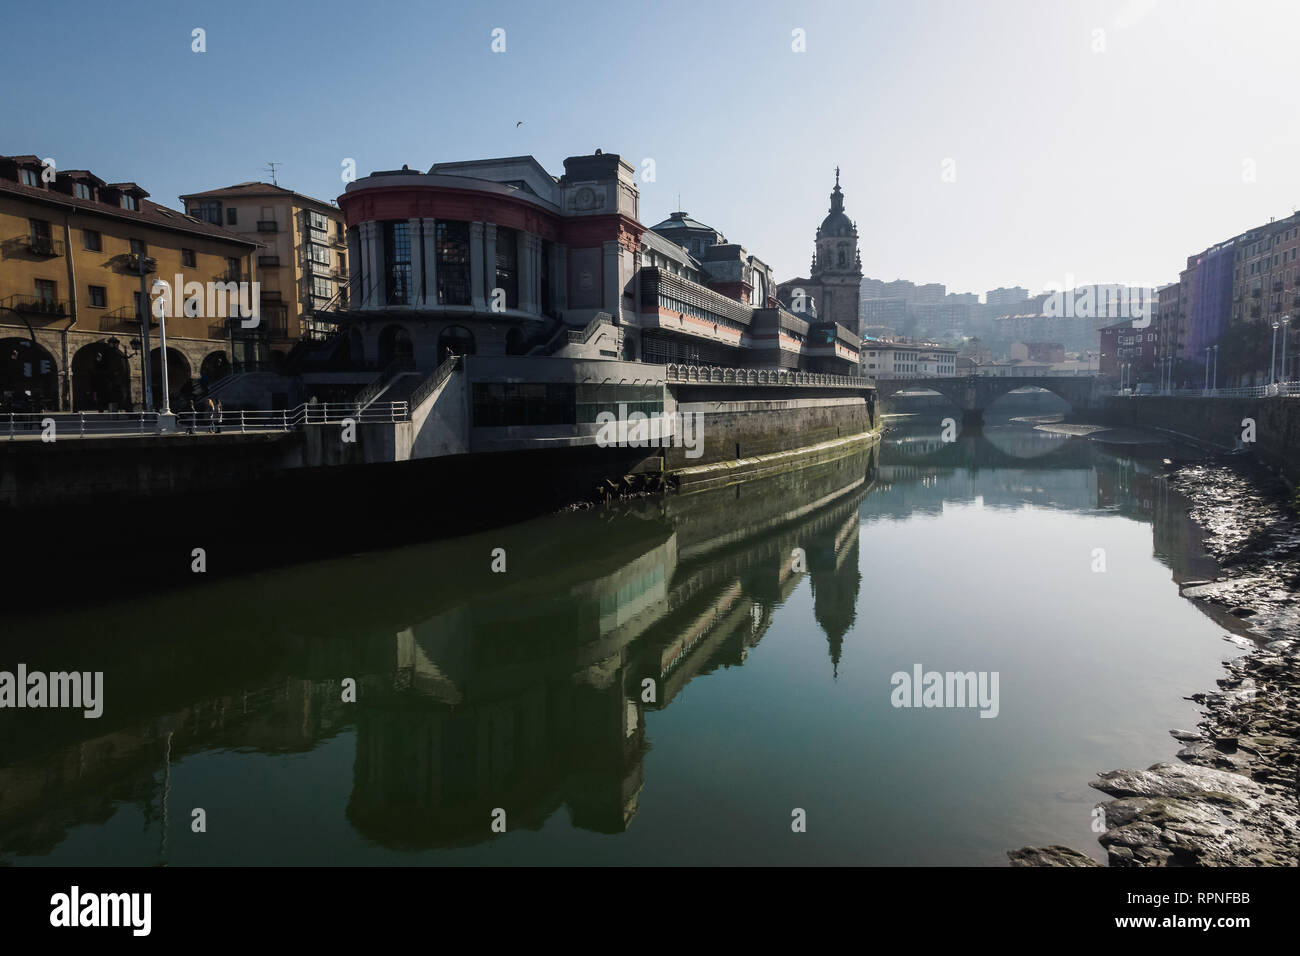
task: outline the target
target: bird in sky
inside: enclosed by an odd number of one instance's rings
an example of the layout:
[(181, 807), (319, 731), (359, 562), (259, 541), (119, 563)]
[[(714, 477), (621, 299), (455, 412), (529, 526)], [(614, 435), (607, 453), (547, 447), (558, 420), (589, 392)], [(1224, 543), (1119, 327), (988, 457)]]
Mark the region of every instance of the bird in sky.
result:
[(524, 121), (517, 121), (516, 126), (517, 127), (521, 126), (523, 122)]

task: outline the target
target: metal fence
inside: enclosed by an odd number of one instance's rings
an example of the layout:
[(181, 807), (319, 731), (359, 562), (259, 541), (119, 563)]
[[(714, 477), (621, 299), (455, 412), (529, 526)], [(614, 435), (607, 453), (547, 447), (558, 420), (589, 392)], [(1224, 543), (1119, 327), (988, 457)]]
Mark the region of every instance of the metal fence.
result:
[(165, 434), (211, 434), (288, 431), (305, 426), (339, 424), (349, 420), (358, 423), (396, 423), (410, 420), (410, 406), (404, 400), (360, 407), (356, 402), (338, 403), (304, 403), (292, 409), (270, 410), (234, 410), (213, 414), (202, 412), (181, 412), (175, 414), (176, 428), (164, 430), (163, 417), (157, 412), (10, 413), (0, 418), (0, 426), (6, 430), (8, 440), (29, 439), (55, 440), (68, 437), (135, 436)]
[(1142, 394), (1126, 390), (1122, 392), (1116, 393), (1117, 397), (1137, 397), (1226, 398), (1243, 398), (1300, 397), (1300, 381), (1286, 382), (1257, 386), (1226, 388), (1185, 389), (1168, 389)]

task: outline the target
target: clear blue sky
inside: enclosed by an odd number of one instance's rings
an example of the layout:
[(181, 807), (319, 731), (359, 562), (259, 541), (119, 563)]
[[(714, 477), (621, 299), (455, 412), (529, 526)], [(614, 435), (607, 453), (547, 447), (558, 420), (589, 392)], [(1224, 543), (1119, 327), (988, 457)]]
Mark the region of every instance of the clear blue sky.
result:
[[(531, 154), (556, 175), (564, 157), (603, 148), (634, 163), (655, 159), (656, 182), (642, 182), (641, 219), (651, 225), (681, 205), (773, 265), (782, 279), (805, 272), (838, 163), (848, 211), (858, 222), (866, 274), (944, 282), (953, 292), (1076, 281), (1161, 283), (1175, 279), (1188, 254), (1300, 205), (1299, 4), (1292, 0), (970, 0), (881, 3), (762, 0), (643, 3), (243, 2), (44, 2), (6, 5), (0, 51), (6, 79), (0, 152), (52, 156), (61, 168), (89, 168), (107, 180), (137, 180), (157, 201), (176, 206), (178, 194), (268, 177), (262, 166), (278, 160), (280, 184), (327, 200), (340, 194), (340, 161), (354, 156), (360, 172), (458, 159)], [(194, 27), (206, 29), (206, 53), (190, 52)], [(506, 53), (491, 52), (491, 30), (506, 29)], [(794, 29), (806, 31), (806, 53), (791, 50)], [(955, 183), (941, 179), (947, 159), (955, 160)]]

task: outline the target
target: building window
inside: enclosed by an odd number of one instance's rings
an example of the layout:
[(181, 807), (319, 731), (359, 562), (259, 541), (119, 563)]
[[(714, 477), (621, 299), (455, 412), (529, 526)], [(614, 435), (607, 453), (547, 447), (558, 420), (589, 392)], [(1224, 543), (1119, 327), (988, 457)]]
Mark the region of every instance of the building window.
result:
[(35, 280), (36, 295), (41, 305), (47, 307), (52, 307), (56, 299), (57, 291), (57, 284), (54, 280), (39, 279)]
[(20, 169), (20, 182), (25, 185), (39, 188), (40, 184), (39, 178), (33, 169)]
[[(226, 225), (237, 225), (237, 210), (234, 208), (228, 208), (226, 211)], [(220, 220), (218, 216), (216, 223), (219, 224)]]
[(138, 211), (138, 199), (135, 195), (126, 194), (121, 197), (120, 204), (123, 209), (134, 211)]
[(98, 230), (83, 229), (83, 242), (85, 249), (92, 251), (102, 251), (102, 235)]
[(196, 257), (194, 249), (182, 248), (181, 251), (181, 255), (182, 265), (188, 267), (194, 267), (196, 264)]
[(384, 222), (384, 243), (386, 270), (386, 303), (402, 305), (411, 302), (411, 253), (409, 223), (405, 221)]
[(328, 299), (332, 297), (331, 284), (329, 280), (319, 277), (313, 277), (312, 282), (312, 295), (317, 298)]
[(516, 230), (498, 226), (496, 244), (496, 270), (494, 287), (505, 291), (505, 307), (510, 308), (518, 308), (518, 234)]
[(467, 305), (471, 303), (470, 284), (470, 254), (469, 223), (462, 221), (438, 220), (436, 224), (436, 236), (438, 303), (444, 305)]
[(44, 255), (53, 254), (54, 248), (50, 225), (48, 221), (30, 218), (29, 224), (30, 248), (32, 252)]
[(227, 257), (227, 272), (226, 277), (228, 281), (241, 281), (241, 261), (235, 257)]
[(315, 231), (328, 232), (328, 221), (325, 215), (313, 211), (309, 213), (309, 224), (311, 229)]
[(106, 296), (106, 287), (91, 285), (89, 288), (89, 303), (91, 307), (100, 308), (106, 308), (107, 301)]
[(76, 182), (73, 186), (73, 193), (76, 198), (88, 200), (92, 199), (92, 190), (89, 184), (82, 182)]
[(142, 240), (133, 238), (129, 240), (131, 254), (142, 257), (147, 254), (147, 244)]
[(308, 248), (309, 257), (311, 261), (329, 266), (330, 261), (330, 251), (328, 247), (314, 243), (309, 243)]

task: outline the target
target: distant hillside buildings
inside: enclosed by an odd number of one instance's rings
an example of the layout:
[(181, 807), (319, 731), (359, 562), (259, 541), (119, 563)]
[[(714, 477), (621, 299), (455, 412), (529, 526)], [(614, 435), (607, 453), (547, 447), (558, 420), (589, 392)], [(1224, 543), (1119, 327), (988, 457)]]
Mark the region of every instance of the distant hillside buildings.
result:
[[(1266, 384), (1274, 377), (1296, 378), (1297, 336), (1279, 334), (1300, 311), (1300, 212), (1253, 228), (1188, 257), (1178, 280), (1158, 291), (1159, 374), (1176, 386), (1201, 387), (1207, 366), (1216, 364), (1219, 387)], [(1276, 338), (1276, 361), (1273, 350)]]

